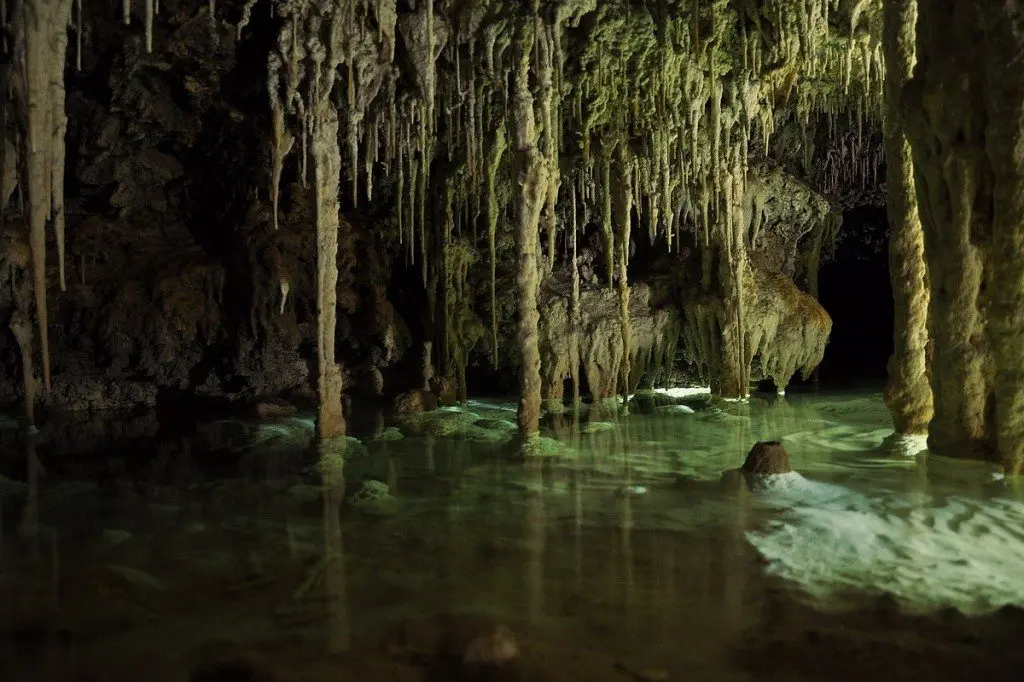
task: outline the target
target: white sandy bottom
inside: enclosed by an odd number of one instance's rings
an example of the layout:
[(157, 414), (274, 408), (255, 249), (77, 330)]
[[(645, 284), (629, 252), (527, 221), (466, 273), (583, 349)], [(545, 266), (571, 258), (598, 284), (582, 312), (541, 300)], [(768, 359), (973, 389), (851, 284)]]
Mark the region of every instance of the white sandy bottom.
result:
[(970, 614), (985, 613), (1009, 604), (1024, 605), (1024, 504), (1009, 499), (979, 500), (951, 497), (942, 505), (916, 504), (904, 495), (871, 500), (852, 493), (838, 498), (814, 494), (783, 513), (783, 518), (762, 531), (748, 533), (747, 538), (769, 563), (769, 572), (797, 584), (811, 597), (826, 603), (851, 593), (890, 593), (909, 611), (925, 612), (951, 606)]

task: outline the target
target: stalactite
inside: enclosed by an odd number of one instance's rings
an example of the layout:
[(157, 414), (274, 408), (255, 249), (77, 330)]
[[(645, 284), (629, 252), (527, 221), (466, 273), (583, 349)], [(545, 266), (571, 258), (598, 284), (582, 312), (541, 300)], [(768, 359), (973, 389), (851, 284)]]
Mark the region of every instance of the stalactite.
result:
[(572, 334), (570, 353), (570, 370), (573, 387), (573, 406), (575, 410), (579, 407), (580, 395), (580, 326), (581, 322), (580, 299), (580, 276), (577, 243), (578, 236), (576, 183), (572, 182), (570, 198), (571, 224), (570, 229), (572, 273), (572, 289), (570, 307), (570, 319)]
[[(46, 299), (45, 230), (47, 219), (53, 216), (58, 245), (62, 288), (64, 284), (64, 225), (63, 202), (64, 138), (67, 122), (64, 106), (64, 55), (67, 43), (67, 29), (70, 22), (71, 0), (36, 0), (31, 7), (24, 6), (18, 51), (22, 78), (15, 79), (16, 90), (26, 127), (21, 156), (25, 161), (25, 185), (28, 195), (28, 220), (37, 318), (45, 388), (50, 389), (50, 364), (47, 307)], [(53, 60), (54, 49), (63, 57)]]
[(507, 144), (504, 127), (500, 125), (496, 130), (489, 148), (486, 172), (487, 208), (488, 218), (488, 247), (490, 274), (489, 285), (490, 291), (492, 359), (494, 367), (498, 367), (498, 337), (496, 279), (496, 267), (497, 263), (496, 246), (496, 238), (499, 208), (496, 191), (496, 183), (497, 175)]
[(632, 333), (629, 309), (630, 290), (627, 278), (630, 247), (630, 237), (633, 202), (634, 175), (632, 171), (633, 161), (626, 142), (620, 142), (617, 149), (617, 165), (619, 173), (616, 185), (617, 200), (615, 204), (616, 213), (615, 220), (617, 229), (616, 238), (615, 260), (618, 279), (619, 316), (622, 351), (622, 360), (620, 368), (620, 392), (623, 397), (623, 410), (628, 406), (628, 397), (631, 390), (630, 373), (632, 346)]

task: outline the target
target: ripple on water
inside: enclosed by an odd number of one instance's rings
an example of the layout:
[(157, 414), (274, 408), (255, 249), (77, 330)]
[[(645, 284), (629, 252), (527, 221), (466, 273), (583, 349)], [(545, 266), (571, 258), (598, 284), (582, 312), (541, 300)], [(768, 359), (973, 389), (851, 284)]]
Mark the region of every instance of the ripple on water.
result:
[(769, 562), (769, 572), (799, 585), (808, 595), (827, 603), (845, 593), (891, 593), (910, 610), (926, 611), (953, 606), (966, 613), (985, 613), (1009, 604), (1024, 604), (1024, 504), (1010, 499), (983, 500), (954, 496), (937, 505), (921, 499), (915, 508), (906, 497), (890, 495), (872, 499), (853, 494), (823, 504), (796, 504), (765, 529), (747, 534), (749, 540)]

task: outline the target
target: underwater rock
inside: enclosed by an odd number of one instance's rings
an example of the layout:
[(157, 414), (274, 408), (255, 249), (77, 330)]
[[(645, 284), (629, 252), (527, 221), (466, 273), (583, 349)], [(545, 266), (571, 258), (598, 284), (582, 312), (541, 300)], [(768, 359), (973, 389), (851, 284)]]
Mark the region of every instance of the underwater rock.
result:
[(253, 412), (257, 418), (267, 420), (276, 419), (291, 416), (297, 412), (297, 408), (293, 405), (282, 402), (262, 402), (254, 405)]
[(421, 389), (415, 389), (399, 395), (394, 402), (394, 411), (399, 414), (404, 414), (415, 413), (434, 410), (438, 408), (438, 401), (434, 394), (428, 391)]
[(586, 434), (593, 434), (613, 430), (617, 427), (615, 424), (608, 422), (591, 422), (581, 429), (581, 433)]
[(404, 439), (404, 436), (400, 430), (396, 427), (386, 427), (377, 431), (374, 435), (372, 440), (376, 442), (385, 442), (396, 441)]
[(778, 441), (757, 442), (748, 454), (741, 469), (744, 474), (765, 475), (772, 475), (789, 473), (792, 471), (789, 460), (789, 456), (783, 445)]
[(393, 515), (398, 511), (396, 498), (391, 495), (389, 486), (383, 482), (371, 479), (365, 479), (358, 490), (349, 500), (350, 504), (361, 511), (373, 515)]

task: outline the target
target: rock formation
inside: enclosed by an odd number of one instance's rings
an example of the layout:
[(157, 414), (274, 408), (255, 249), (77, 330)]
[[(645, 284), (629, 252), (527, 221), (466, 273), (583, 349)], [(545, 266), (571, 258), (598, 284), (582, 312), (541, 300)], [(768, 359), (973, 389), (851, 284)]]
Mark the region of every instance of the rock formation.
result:
[(1018, 3), (1002, 1), (984, 4), (923, 2), (918, 2), (917, 61), (912, 80), (903, 88), (901, 103), (908, 114), (906, 128), (911, 144), (930, 289), (929, 328), (933, 344), (930, 377), (935, 413), (929, 428), (929, 449), (936, 454), (1000, 459), (1012, 474), (1024, 467), (1024, 257), (1024, 144), (1024, 74), (1008, 65), (1017, 64), (1024, 39), (1024, 13)]
[[(898, 319), (889, 400), (898, 430), (917, 431), (928, 421), (923, 321), (926, 305), (934, 353), (932, 439), (938, 451), (996, 452), (1012, 467), (1021, 459), (1020, 260), (995, 255), (1019, 252), (1018, 201), (1014, 78), (997, 78), (1016, 42), (1019, 19), (1012, 4), (950, 9), (921, 2), (916, 69), (910, 84), (912, 2), (822, 0), (804, 2), (536, 0), (525, 5), (495, 0), (240, 0), (125, 3), (84, 10), (70, 0), (5, 2), (3, 228), (28, 245), (31, 258), (0, 269), (0, 284), (32, 282), (34, 335), (27, 345), (5, 334), (0, 361), (17, 376), (23, 346), (41, 367), (42, 408), (94, 406), (102, 394), (150, 405), (180, 394), (252, 402), (283, 392), (317, 395), (319, 432), (326, 439), (344, 433), (343, 391), (384, 399), (418, 388), (424, 360), (408, 348), (430, 348), (425, 362), (456, 398), (465, 401), (472, 376), (517, 377), (522, 434), (536, 434), (543, 400), (559, 404), (564, 378), (604, 399), (657, 379), (679, 342), (722, 397), (744, 397), (762, 374), (783, 391), (795, 373), (814, 370), (830, 334), (830, 320), (818, 303), (817, 267), (840, 229), (840, 209), (880, 196), (881, 126), (886, 121), (893, 264)], [(961, 73), (955, 53), (984, 36), (985, 58)], [(910, 145), (924, 241), (917, 239), (909, 156), (900, 136), (905, 129)], [(0, 317), (25, 308), (10, 286), (0, 286)], [(28, 382), (6, 380), (2, 402), (22, 400)], [(46, 225), (53, 227), (53, 273), (48, 273)], [(957, 22), (970, 36), (945, 36)]]
[(911, 77), (915, 56), (916, 0), (895, 0), (884, 4), (883, 46), (886, 62), (884, 127), (887, 165), (888, 215), (891, 228), (889, 266), (895, 306), (894, 352), (889, 364), (889, 379), (885, 395), (898, 434), (912, 435), (927, 433), (933, 410), (926, 355), (928, 344), (927, 316), (929, 299), (927, 270), (924, 260), (924, 236), (918, 214), (910, 146), (905, 137), (900, 104), (900, 91)]

